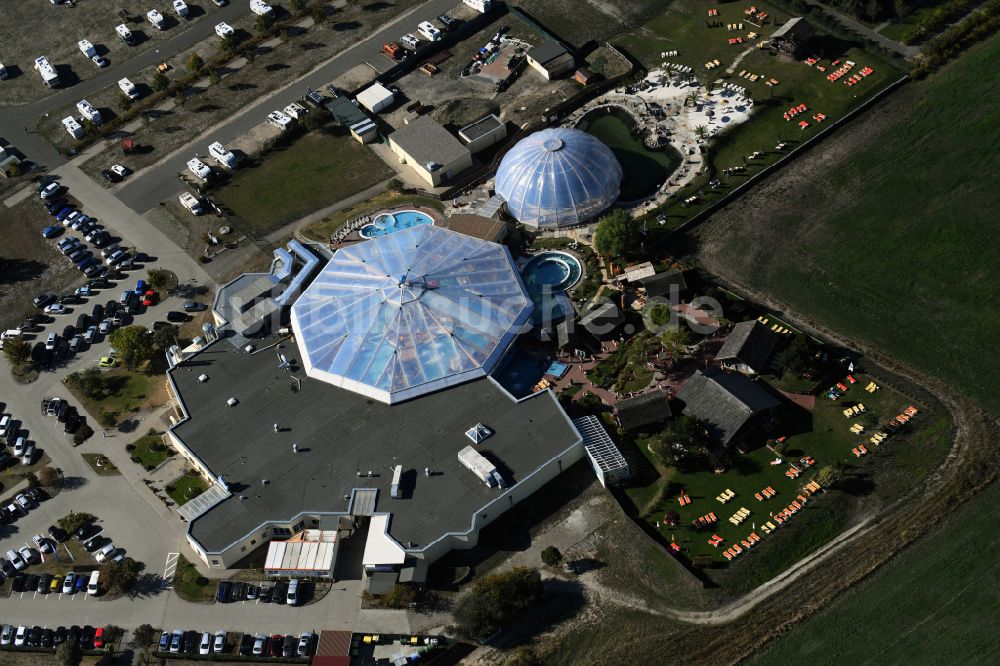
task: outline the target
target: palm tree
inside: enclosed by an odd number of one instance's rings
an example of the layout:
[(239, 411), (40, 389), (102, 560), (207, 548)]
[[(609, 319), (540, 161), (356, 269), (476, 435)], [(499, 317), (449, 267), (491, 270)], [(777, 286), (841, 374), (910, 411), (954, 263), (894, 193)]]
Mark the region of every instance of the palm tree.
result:
[(704, 140), (706, 138), (708, 129), (706, 125), (700, 125), (695, 128), (695, 133), (696, 137), (700, 140)]

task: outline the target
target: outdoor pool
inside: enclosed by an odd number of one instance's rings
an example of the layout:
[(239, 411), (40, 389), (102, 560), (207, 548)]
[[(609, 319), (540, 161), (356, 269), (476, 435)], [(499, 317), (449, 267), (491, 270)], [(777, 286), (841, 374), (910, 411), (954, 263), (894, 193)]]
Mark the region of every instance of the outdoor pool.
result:
[(374, 238), (386, 235), (425, 224), (433, 224), (433, 219), (425, 213), (412, 210), (394, 212), (377, 215), (373, 221), (360, 229), (359, 234), (365, 238)]
[(521, 398), (531, 394), (534, 386), (547, 374), (559, 379), (570, 369), (564, 364), (554, 361), (540, 359), (517, 350), (509, 358), (502, 368), (494, 373), (494, 379), (512, 395), (516, 398)]
[(632, 132), (635, 122), (627, 112), (612, 107), (597, 109), (586, 114), (575, 127), (594, 136), (610, 148), (618, 160), (623, 170), (623, 179), (619, 200), (625, 202), (641, 200), (654, 194), (682, 162), (682, 157), (671, 145), (660, 151), (651, 150), (645, 146), (641, 137)]
[(536, 324), (557, 322), (573, 314), (572, 306), (564, 292), (578, 282), (582, 275), (582, 268), (578, 259), (569, 253), (556, 251), (544, 251), (531, 258), (521, 269), (523, 280), (535, 306), (532, 322)]

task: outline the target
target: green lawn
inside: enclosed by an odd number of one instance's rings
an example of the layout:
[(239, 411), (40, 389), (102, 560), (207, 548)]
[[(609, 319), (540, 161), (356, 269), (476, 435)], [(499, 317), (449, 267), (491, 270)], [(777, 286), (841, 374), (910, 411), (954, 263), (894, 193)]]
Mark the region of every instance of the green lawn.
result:
[(320, 222), (304, 230), (305, 235), (318, 241), (328, 242), (332, 234), (338, 230), (349, 220), (366, 214), (400, 206), (407, 206), (417, 208), (428, 208), (443, 212), (443, 204), (435, 199), (402, 193), (384, 192), (375, 196), (370, 200), (334, 214)]
[(131, 455), (144, 469), (149, 470), (154, 469), (167, 459), (169, 450), (164, 444), (161, 434), (152, 433), (145, 436), (134, 442), (135, 449), (131, 451)]
[(168, 486), (168, 493), (172, 500), (179, 506), (183, 505), (188, 501), (207, 489), (208, 485), (200, 475), (194, 472), (190, 472), (183, 475), (172, 481)]
[(102, 454), (90, 453), (81, 454), (90, 467), (100, 476), (116, 476), (120, 475), (120, 471)]
[[(113, 413), (117, 423), (130, 419), (131, 415), (163, 403), (165, 390), (165, 379), (163, 375), (149, 374), (134, 372), (119, 367), (101, 372), (107, 380), (109, 380), (112, 392), (102, 400), (95, 400), (70, 387), (68, 382), (64, 382), (86, 411), (99, 420), (103, 412)], [(95, 429), (100, 428), (99, 424), (92, 424)]]
[(839, 663), (929, 663), (937, 660), (952, 663), (992, 663), (1000, 651), (1000, 636), (994, 627), (1000, 611), (1000, 564), (992, 555), (1000, 544), (996, 530), (987, 528), (987, 521), (1000, 510), (1000, 485), (995, 484), (960, 510), (948, 524), (931, 536), (916, 543), (870, 577), (747, 662), (751, 666), (826, 663), (834, 652)]
[[(833, 538), (851, 524), (853, 512), (874, 501), (892, 501), (929, 473), (950, 445), (947, 418), (937, 414), (918, 414), (906, 431), (891, 437), (878, 448), (868, 441), (880, 424), (897, 415), (913, 402), (889, 388), (876, 377), (859, 374), (845, 396), (837, 401), (819, 399), (813, 412), (789, 405), (784, 410), (779, 431), (787, 437), (782, 465), (771, 466), (776, 454), (764, 446), (750, 450), (746, 455), (733, 454), (731, 469), (716, 475), (707, 459), (696, 456), (664, 470), (648, 450), (646, 437), (638, 437), (634, 443), (651, 468), (637, 471), (636, 482), (625, 491), (639, 517), (653, 527), (659, 522), (663, 542), (680, 543), (687, 557), (710, 556), (719, 566), (709, 575), (732, 592), (751, 589)], [(815, 478), (816, 471), (830, 464), (844, 469), (843, 491), (820, 494), (770, 537), (760, 527), (803, 492), (801, 487)], [(721, 554), (731, 544), (739, 542), (755, 531), (764, 541), (730, 565)], [(796, 479), (787, 478), (788, 461), (797, 461), (810, 455), (816, 463)], [(711, 528), (696, 530), (691, 525), (692, 520), (713, 512), (719, 521)], [(847, 419), (842, 409), (860, 402), (867, 408), (863, 417)], [(671, 529), (663, 526), (664, 512), (672, 510), (680, 513), (680, 525)], [(779, 493), (775, 498), (757, 501), (755, 493), (770, 485)], [(738, 527), (728, 521), (743, 506), (752, 512)], [(858, 422), (872, 424), (862, 436), (851, 435), (848, 427)], [(725, 546), (716, 548), (706, 542), (714, 533), (725, 538)], [(859, 459), (851, 450), (859, 444), (865, 444), (871, 453)], [(724, 505), (715, 498), (729, 488), (737, 494)], [(682, 508), (676, 500), (682, 489), (694, 501)], [(883, 387), (873, 395), (862, 388), (873, 379)], [(660, 492), (666, 482), (670, 484), (666, 492)]]
[(312, 131), (289, 145), (264, 155), (257, 166), (238, 169), (228, 183), (216, 191), (217, 198), (245, 223), (248, 235), (258, 236), (357, 193), (391, 176), (393, 171), (371, 151), (349, 136), (337, 136), (325, 131)]
[[(821, 34), (816, 40), (815, 55), (824, 57), (818, 65), (826, 67), (826, 72), (758, 49), (749, 40), (738, 46), (730, 46), (727, 41), (730, 37), (743, 36), (750, 30), (766, 36), (788, 18), (788, 14), (766, 3), (754, 2), (758, 9), (770, 13), (771, 21), (761, 29), (745, 23), (742, 4), (718, 4), (719, 16), (710, 20), (723, 22), (722, 27), (708, 28), (707, 5), (689, 0), (679, 0), (661, 15), (615, 39), (648, 68), (657, 68), (662, 61), (661, 52), (677, 49), (678, 54), (665, 60), (689, 66), (703, 84), (721, 79), (743, 86), (756, 102), (751, 119), (718, 135), (711, 141), (707, 159), (710, 173), (699, 178), (677, 195), (668, 206), (656, 211), (652, 217), (668, 214), (667, 224), (651, 226), (653, 234), (668, 231), (700, 211), (822, 129), (901, 76), (902, 72), (889, 60), (879, 54), (864, 51), (858, 44)], [(842, 80), (832, 83), (825, 78), (835, 69), (830, 63), (837, 58), (855, 62), (855, 72), (867, 65), (875, 72), (853, 87), (846, 86)], [(804, 117), (811, 125), (801, 130), (797, 121), (786, 121), (782, 115), (790, 106), (805, 103), (810, 110)], [(724, 73), (725, 69), (744, 51), (748, 51), (731, 76)], [(741, 70), (765, 75), (754, 83), (737, 75)], [(746, 165), (747, 172), (726, 177), (723, 169)], [(698, 202), (686, 209), (679, 206), (681, 200), (694, 195), (701, 197)], [(703, 63), (719, 58), (724, 66), (706, 71)], [(727, 31), (725, 24), (744, 23), (744, 31)], [(712, 176), (720, 179), (721, 186), (713, 190), (706, 185)], [(746, 163), (743, 159), (758, 150), (765, 154)], [(815, 112), (824, 113), (826, 120), (818, 124), (812, 117)], [(772, 77), (781, 83), (773, 88), (764, 83)], [(775, 149), (779, 141), (788, 144), (782, 152)]]
[(868, 145), (835, 159), (822, 179), (781, 189), (782, 205), (772, 210), (726, 209), (696, 232), (705, 257), (733, 281), (764, 292), (819, 321), (849, 339), (859, 339), (952, 384), (995, 413), (1000, 413), (1000, 359), (988, 351), (1000, 326), (1000, 272), (996, 259), (1000, 244), (993, 219), (998, 200), (993, 175), (999, 167), (1000, 130), (994, 105), (985, 102), (995, 92), (992, 78), (983, 75), (1000, 57), (1000, 38), (992, 38), (927, 80), (907, 85), (885, 111), (900, 114), (898, 121), (868, 138)]
[(193, 602), (210, 602), (215, 598), (216, 582), (202, 576), (194, 566), (182, 554), (178, 559), (173, 582), (173, 589), (182, 600)]

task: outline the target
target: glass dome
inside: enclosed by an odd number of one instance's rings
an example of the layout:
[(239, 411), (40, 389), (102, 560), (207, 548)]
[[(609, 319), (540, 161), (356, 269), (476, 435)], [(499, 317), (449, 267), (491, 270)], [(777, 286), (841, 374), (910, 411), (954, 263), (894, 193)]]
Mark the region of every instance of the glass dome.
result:
[(506, 247), (430, 225), (423, 225), (340, 249), (292, 307), (291, 322), (308, 375), (390, 404), (487, 375), (528, 320), (534, 308)]
[(521, 223), (543, 228), (564, 227), (585, 223), (606, 209), (617, 200), (623, 175), (622, 168), (610, 149), (594, 137), (580, 130), (564, 128), (549, 128), (530, 135), (516, 144), (501, 161), (496, 178), (496, 192), (506, 200), (509, 213)]

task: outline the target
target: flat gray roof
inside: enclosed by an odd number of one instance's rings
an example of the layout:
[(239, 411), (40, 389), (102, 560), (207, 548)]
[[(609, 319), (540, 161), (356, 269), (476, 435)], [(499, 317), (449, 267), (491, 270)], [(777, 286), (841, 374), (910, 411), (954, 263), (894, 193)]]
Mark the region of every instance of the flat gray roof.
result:
[[(420, 549), (448, 532), (468, 532), (473, 514), (499, 495), (458, 462), (457, 452), (471, 443), (464, 432), (480, 421), (495, 433), (476, 448), (496, 464), (504, 479), (513, 485), (579, 442), (579, 437), (554, 397), (547, 391), (516, 403), (488, 377), (392, 406), (305, 376), (303, 371), (278, 369), (277, 353), (283, 353), (298, 368), (299, 350), (291, 343), (252, 355), (217, 342), (169, 371), (190, 417), (172, 430), (217, 476), (223, 476), (234, 495), (191, 522), (190, 533), (210, 552), (219, 552), (269, 521), (285, 523), (300, 513), (346, 512), (349, 503), (343, 499), (356, 488), (378, 488), (377, 512), (392, 512), (390, 535), (405, 546), (411, 541)], [(391, 465), (403, 465), (403, 499), (390, 499)], [(231, 396), (239, 401), (235, 407), (226, 405)], [(423, 473), (427, 466), (435, 473), (428, 478)], [(377, 476), (357, 478), (370, 470)], [(202, 373), (209, 377), (204, 383), (197, 379)]]
[(474, 141), (500, 128), (504, 127), (504, 123), (494, 114), (490, 114), (465, 126), (459, 130), (460, 135), (464, 136), (467, 141)]
[(424, 169), (427, 163), (434, 162), (446, 166), (471, 153), (469, 149), (454, 136), (429, 116), (423, 114), (389, 135), (389, 139), (398, 145), (418, 163), (413, 165)]

